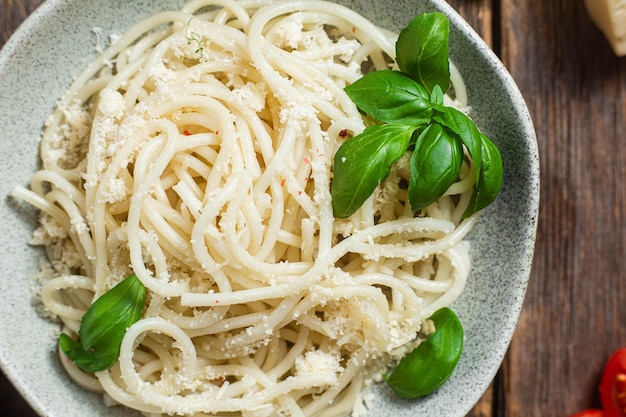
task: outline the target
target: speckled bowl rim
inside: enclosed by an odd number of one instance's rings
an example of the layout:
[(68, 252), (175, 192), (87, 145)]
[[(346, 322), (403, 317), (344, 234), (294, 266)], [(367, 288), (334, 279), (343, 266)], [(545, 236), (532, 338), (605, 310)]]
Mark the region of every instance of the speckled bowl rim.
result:
[[(33, 306), (28, 278), (35, 273), (41, 253), (25, 244), (37, 218), (34, 211), (12, 200), (8, 195), (15, 184), (26, 185), (38, 164), (37, 143), (42, 124), (68, 83), (95, 54), (93, 27), (104, 27), (104, 22), (115, 22), (114, 33), (119, 33), (133, 15), (138, 19), (152, 8), (177, 7), (181, 2), (164, 0), (128, 2), (124, 0), (98, 1), (88, 6), (78, 0), (47, 0), (18, 29), (0, 51), (0, 162), (2, 204), (0, 210), (4, 232), (0, 240), (0, 260), (4, 274), (0, 281), (0, 315), (4, 318), (0, 330), (0, 368), (39, 415), (54, 417), (77, 415), (120, 417), (138, 415), (121, 407), (105, 408), (99, 395), (88, 393), (72, 384), (62, 370), (55, 354), (55, 334), (59, 325), (40, 319)], [(459, 417), (465, 416), (483, 394), (499, 368), (511, 340), (523, 303), (533, 257), (539, 202), (539, 158), (533, 125), (523, 98), (513, 80), (497, 57), (464, 20), (444, 0), (388, 1), (338, 1), (355, 8), (385, 27), (397, 30), (419, 12), (441, 10), (452, 20), (451, 57), (466, 78), (475, 119), (481, 128), (501, 148), (505, 169), (503, 189), (497, 201), (485, 211), (470, 236), (474, 264), (467, 289), (454, 306), (465, 327), (466, 337), (463, 356), (453, 377), (434, 394), (416, 401), (398, 400), (383, 386), (377, 386), (370, 416), (426, 416)]]

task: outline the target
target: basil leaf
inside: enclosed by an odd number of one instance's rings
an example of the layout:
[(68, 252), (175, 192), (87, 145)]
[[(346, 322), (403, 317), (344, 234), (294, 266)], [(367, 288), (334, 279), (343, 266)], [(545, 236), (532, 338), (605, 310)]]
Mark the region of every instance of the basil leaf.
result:
[(350, 217), (367, 199), (372, 194), (379, 183), (386, 179), (393, 164), (406, 152), (411, 136), (416, 129), (412, 126), (397, 124), (386, 124), (367, 127), (361, 134), (349, 139), (341, 145), (334, 157), (333, 170), (333, 180), (331, 184), (331, 192), (334, 215), (340, 218)]
[(77, 342), (64, 333), (60, 335), (59, 346), (68, 358), (77, 366), (87, 372), (95, 372), (108, 369), (117, 361), (122, 340), (127, 328), (140, 319), (144, 306), (146, 295), (146, 289), (136, 275), (132, 274), (105, 293), (92, 304), (82, 318), (79, 330), (79, 341)]
[(435, 85), (431, 93), (430, 97), (431, 105), (435, 108), (437, 108), (443, 106), (444, 102), (444, 94), (440, 86), (439, 85)]
[(384, 379), (391, 389), (400, 396), (408, 398), (416, 398), (425, 396), (438, 388), (451, 376), (455, 369), (462, 354), (464, 333), (462, 325), (457, 316), (451, 309), (444, 307), (433, 314), (430, 318), (435, 326), (435, 332), (402, 359), (390, 375)]
[(486, 207), (493, 202), (499, 193), (502, 184), (503, 176), (503, 168), (502, 159), (498, 149), (492, 141), (485, 135), (481, 133), (482, 157), (482, 161), (479, 173), (479, 181), (476, 186), (468, 207), (462, 216), (466, 218)]
[(80, 343), (73, 340), (66, 333), (61, 333), (59, 339), (59, 346), (68, 358), (79, 368), (86, 372), (95, 372), (108, 369), (115, 364), (119, 356), (119, 349), (115, 352), (98, 349), (85, 349)]
[(443, 13), (439, 12), (420, 14), (412, 20), (407, 27), (402, 30), (396, 43), (396, 60), (400, 69), (425, 87), (428, 91), (432, 91), (435, 85), (439, 85), (443, 92), (447, 91), (450, 85), (450, 73), (448, 56), (449, 50), (449, 38), (450, 22)]
[(414, 80), (402, 73), (390, 70), (379, 70), (366, 75), (344, 89), (347, 94), (358, 108), (380, 122), (422, 125), (429, 123), (432, 116), (429, 92)]
[(408, 187), (409, 201), (414, 212), (427, 207), (441, 197), (458, 178), (463, 158), (463, 149), (461, 143), (442, 126), (435, 123), (427, 127), (420, 135), (417, 141), (411, 158), (410, 171), (410, 179)]
[(439, 123), (448, 128), (458, 135), (467, 149), (474, 163), (476, 175), (476, 184), (480, 183), (480, 174), (482, 159), (482, 146), (481, 134), (473, 121), (464, 113), (452, 107), (443, 107), (438, 109), (433, 118)]

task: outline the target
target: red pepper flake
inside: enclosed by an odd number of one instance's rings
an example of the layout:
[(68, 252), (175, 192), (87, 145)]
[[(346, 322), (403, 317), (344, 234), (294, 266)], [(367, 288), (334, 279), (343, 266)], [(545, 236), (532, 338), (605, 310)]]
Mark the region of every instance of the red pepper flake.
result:
[(304, 159), (303, 157), (303, 161), (307, 166), (310, 162), (310, 161), (309, 159), (305, 157)]
[(302, 191), (298, 191), (298, 195), (302, 195), (303, 192)]
[(215, 304), (219, 304), (219, 299), (216, 299), (215, 302)]
[(348, 136), (348, 132), (347, 129), (344, 129), (339, 132), (339, 137), (344, 138), (346, 138)]
[(286, 179), (284, 178), (283, 178), (280, 183), (280, 186), (283, 187), (284, 187), (286, 183)]
[(215, 133), (215, 135), (219, 135), (219, 130), (216, 130)]
[(186, 136), (191, 136), (191, 134), (188, 130), (184, 130), (183, 134)]
[(310, 178), (308, 176), (303, 179), (305, 180), (303, 181), (308, 182)]

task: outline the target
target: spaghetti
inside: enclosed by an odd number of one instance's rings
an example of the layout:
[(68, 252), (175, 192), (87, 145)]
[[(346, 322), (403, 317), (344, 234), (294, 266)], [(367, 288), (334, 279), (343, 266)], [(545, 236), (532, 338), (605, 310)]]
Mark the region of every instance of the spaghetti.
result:
[[(463, 289), (469, 270), (468, 244), (463, 240), (475, 219), (460, 220), (474, 187), (470, 164), (464, 162), (461, 179), (420, 217), (414, 217), (407, 199), (408, 159), (403, 157), (363, 207), (348, 219), (333, 218), (329, 187), (332, 177), (332, 157), (343, 140), (364, 130), (364, 119), (342, 89), (369, 70), (394, 67), (394, 37), (349, 9), (324, 1), (194, 0), (178, 11), (160, 13), (136, 25), (104, 51), (72, 84), (47, 123), (41, 143), (42, 168), (32, 178), (29, 190), (18, 187), (13, 194), (41, 210), (40, 224), (32, 242), (46, 247), (50, 267), (40, 296), (46, 309), (61, 320), (68, 335), (77, 333), (82, 316), (92, 301), (134, 271), (149, 291), (144, 316), (125, 333), (118, 363), (108, 370), (89, 375), (63, 359), (68, 374), (82, 387), (104, 393), (110, 403), (121, 404), (149, 415), (338, 416), (363, 409), (363, 390), (395, 359), (404, 355), (427, 331), (424, 321), (436, 310), (453, 302)], [(463, 83), (453, 68), (454, 106), (467, 106)]]

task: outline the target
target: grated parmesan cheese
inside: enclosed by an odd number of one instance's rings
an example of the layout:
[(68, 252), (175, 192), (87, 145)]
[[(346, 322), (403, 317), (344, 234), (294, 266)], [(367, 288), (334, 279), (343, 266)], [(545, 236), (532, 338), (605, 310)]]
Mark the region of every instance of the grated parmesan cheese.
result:
[(340, 363), (340, 357), (338, 354), (334, 354), (317, 349), (306, 352), (295, 360), (295, 376), (312, 375), (320, 375), (324, 374), (329, 385), (335, 385), (338, 381), (337, 374), (344, 370)]

